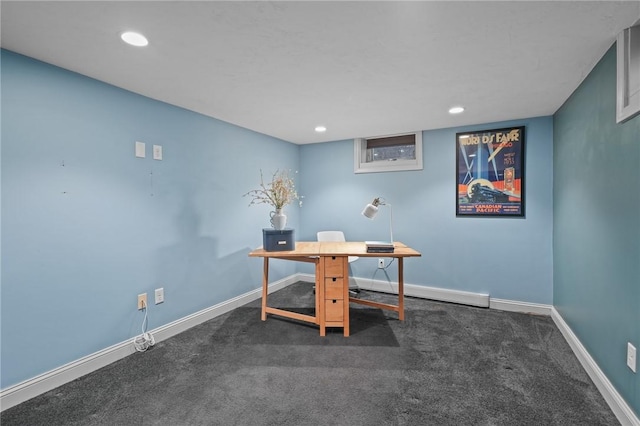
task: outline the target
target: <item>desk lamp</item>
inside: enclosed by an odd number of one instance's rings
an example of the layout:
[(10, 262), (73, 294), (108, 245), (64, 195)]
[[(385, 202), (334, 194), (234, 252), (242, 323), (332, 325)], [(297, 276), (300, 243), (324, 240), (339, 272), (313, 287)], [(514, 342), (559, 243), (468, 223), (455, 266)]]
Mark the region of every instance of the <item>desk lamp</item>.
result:
[(393, 245), (393, 240), (392, 217), (392, 206), (388, 203), (381, 197), (376, 197), (371, 203), (367, 204), (362, 212), (362, 216), (363, 215), (368, 218), (373, 220), (377, 214), (379, 210), (378, 206), (383, 205), (389, 207), (390, 211), (390, 241)]

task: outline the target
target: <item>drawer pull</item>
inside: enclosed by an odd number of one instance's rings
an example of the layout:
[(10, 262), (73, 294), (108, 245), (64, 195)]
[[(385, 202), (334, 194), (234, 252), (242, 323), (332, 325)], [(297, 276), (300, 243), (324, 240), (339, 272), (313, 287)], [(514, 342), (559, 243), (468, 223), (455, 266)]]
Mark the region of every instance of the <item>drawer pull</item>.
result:
[(337, 301), (335, 298), (333, 301), (332, 299), (332, 303), (335, 303), (333, 304), (337, 303)]
[(335, 276), (333, 279), (332, 277), (332, 281), (335, 282), (336, 280)]

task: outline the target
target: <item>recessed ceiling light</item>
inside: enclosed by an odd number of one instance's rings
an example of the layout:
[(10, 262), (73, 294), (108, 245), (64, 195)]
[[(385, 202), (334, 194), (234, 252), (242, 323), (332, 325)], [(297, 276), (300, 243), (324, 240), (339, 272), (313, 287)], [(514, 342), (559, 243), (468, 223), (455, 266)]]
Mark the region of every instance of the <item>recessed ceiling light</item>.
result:
[(121, 34), (121, 39), (125, 42), (131, 45), (139, 47), (143, 47), (148, 45), (148, 41), (146, 37), (139, 33), (133, 32), (128, 31)]
[(316, 128), (315, 126), (315, 131), (319, 133), (322, 133), (326, 131), (328, 129), (324, 126), (317, 126)]
[(461, 113), (465, 110), (464, 107), (458, 106), (457, 106), (449, 109), (449, 113), (452, 114), (457, 114)]

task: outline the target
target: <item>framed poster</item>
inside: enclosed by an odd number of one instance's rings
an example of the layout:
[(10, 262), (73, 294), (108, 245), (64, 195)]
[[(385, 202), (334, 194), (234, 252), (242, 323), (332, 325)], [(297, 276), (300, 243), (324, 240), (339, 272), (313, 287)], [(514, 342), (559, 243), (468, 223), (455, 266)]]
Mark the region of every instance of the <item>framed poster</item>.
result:
[(524, 216), (525, 198), (524, 194), (525, 182), (524, 166), (525, 138), (525, 126), (491, 130), (456, 133), (457, 157), (456, 216)]

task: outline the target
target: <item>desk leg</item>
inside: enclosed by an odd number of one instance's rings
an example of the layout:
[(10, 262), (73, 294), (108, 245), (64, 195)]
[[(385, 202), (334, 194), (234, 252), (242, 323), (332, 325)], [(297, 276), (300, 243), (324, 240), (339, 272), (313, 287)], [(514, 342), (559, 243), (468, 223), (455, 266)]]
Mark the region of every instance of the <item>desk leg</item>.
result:
[(326, 324), (325, 311), (326, 307), (324, 282), (325, 278), (324, 274), (325, 268), (325, 257), (321, 256), (316, 264), (315, 274), (316, 278), (316, 307), (317, 305), (316, 315), (319, 326), (320, 336), (322, 337), (326, 336)]
[(269, 257), (264, 257), (263, 268), (263, 277), (262, 300), (262, 304), (261, 317), (262, 321), (266, 321), (267, 293), (268, 295), (268, 279), (269, 261)]
[(350, 334), (350, 328), (349, 295), (349, 268), (348, 257), (344, 256), (343, 259), (343, 302), (344, 307), (343, 312), (343, 336), (347, 338)]
[(403, 267), (403, 258), (399, 256), (398, 261), (398, 272), (399, 276), (398, 285), (398, 295), (399, 299), (398, 306), (398, 310), (399, 320), (402, 321), (404, 320), (404, 290)]

